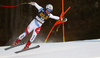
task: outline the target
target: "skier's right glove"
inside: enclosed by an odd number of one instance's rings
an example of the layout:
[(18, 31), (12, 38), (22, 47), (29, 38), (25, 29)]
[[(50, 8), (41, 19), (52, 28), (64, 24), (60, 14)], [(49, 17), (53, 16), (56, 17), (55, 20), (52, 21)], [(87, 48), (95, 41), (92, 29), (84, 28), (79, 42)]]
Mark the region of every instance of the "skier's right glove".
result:
[(34, 2), (30, 2), (30, 5), (34, 5), (36, 3)]

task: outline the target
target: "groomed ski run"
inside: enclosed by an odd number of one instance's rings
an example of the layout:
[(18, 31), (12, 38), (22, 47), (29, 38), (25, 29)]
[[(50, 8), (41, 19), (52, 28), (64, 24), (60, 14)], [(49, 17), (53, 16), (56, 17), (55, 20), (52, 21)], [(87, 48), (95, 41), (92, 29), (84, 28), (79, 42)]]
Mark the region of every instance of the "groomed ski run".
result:
[(17, 54), (14, 53), (14, 52), (19, 50), (23, 48), (25, 46), (23, 45), (10, 50), (5, 51), (4, 48), (8, 47), (9, 46), (4, 46), (2, 47), (1, 45), (0, 50), (0, 58), (100, 58), (100, 40), (87, 40), (85, 41), (79, 41), (65, 42), (51, 43), (33, 43), (30, 47), (38, 45), (42, 46), (40, 48), (27, 51)]

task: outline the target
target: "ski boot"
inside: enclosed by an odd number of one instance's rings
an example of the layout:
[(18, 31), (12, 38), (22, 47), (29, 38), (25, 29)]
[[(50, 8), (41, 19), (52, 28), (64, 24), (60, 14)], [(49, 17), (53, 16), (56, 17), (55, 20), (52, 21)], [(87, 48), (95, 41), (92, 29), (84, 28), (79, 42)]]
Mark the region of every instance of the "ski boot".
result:
[(21, 40), (17, 39), (12, 45), (13, 46), (17, 45)]
[(25, 49), (30, 48), (28, 47), (32, 44), (30, 43), (32, 42), (28, 41), (24, 48)]

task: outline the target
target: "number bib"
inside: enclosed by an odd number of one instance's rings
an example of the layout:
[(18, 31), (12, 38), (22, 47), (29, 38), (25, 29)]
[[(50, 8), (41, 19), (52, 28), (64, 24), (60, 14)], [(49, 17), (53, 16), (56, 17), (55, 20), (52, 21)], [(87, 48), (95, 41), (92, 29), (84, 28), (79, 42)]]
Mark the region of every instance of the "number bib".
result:
[(42, 20), (45, 21), (49, 18), (48, 14), (47, 14), (45, 9), (44, 9), (38, 13), (38, 17)]

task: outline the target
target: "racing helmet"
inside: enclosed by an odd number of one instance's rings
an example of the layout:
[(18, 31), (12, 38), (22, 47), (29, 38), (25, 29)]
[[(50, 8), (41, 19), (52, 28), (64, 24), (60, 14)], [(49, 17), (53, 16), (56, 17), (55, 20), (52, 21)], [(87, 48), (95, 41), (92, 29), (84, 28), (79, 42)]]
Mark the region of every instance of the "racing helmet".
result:
[(53, 6), (51, 4), (47, 4), (49, 5), (46, 5), (46, 10), (50, 12), (53, 10)]

